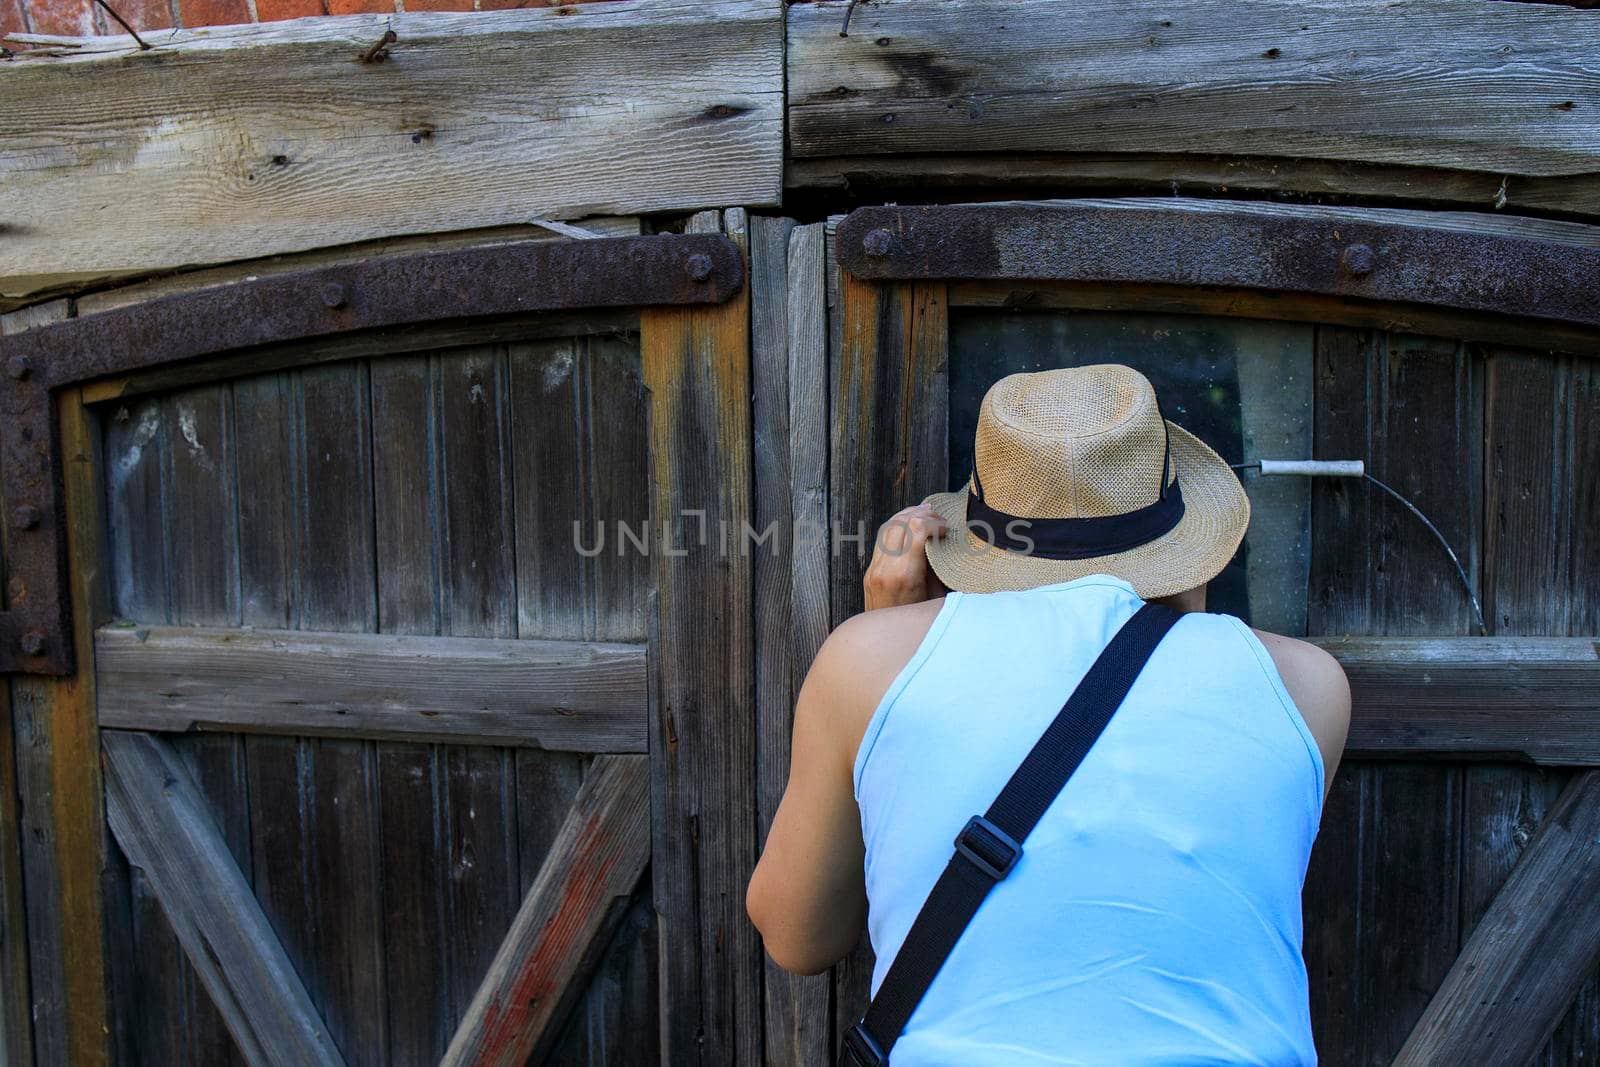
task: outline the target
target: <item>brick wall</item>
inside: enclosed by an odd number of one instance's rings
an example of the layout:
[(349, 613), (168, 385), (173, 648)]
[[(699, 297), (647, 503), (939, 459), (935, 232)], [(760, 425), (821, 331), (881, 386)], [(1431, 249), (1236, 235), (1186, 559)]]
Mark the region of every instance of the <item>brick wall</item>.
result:
[[(112, 7), (138, 31), (271, 21), (314, 15), (433, 10), (465, 11), (560, 5), (564, 0), (108, 0)], [(17, 32), (56, 35), (81, 36), (123, 32), (93, 0), (0, 0), (0, 37)]]

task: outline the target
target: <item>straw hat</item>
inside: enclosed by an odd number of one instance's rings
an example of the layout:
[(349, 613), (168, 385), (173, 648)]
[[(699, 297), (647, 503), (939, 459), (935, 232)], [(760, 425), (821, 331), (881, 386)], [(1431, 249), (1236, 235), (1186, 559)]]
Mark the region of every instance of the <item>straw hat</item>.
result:
[(1164, 596), (1202, 585), (1220, 572), (1234, 554), (1248, 526), (1250, 505), (1237, 476), (1213, 450), (1179, 426), (1163, 419), (1151, 382), (1131, 367), (1109, 364), (1010, 375), (996, 382), (983, 398), (977, 425), (973, 476), (961, 491), (931, 495), (926, 502), (950, 524), (947, 536), (927, 542), (927, 555), (934, 572), (950, 589), (971, 592), (1029, 589), (1100, 573), (1126, 579), (1144, 599)]

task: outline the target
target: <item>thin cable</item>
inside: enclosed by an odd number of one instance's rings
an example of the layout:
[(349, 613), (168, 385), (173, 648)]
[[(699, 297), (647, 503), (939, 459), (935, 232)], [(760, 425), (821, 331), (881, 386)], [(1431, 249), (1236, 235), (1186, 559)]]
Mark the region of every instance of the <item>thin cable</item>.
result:
[(1364, 473), (1363, 477), (1400, 503), (1421, 521), (1434, 535), (1447, 554), (1454, 567), (1471, 603), (1481, 636), (1487, 636), (1487, 626), (1479, 601), (1455, 552), (1442, 533), (1419, 508), (1398, 492), (1372, 475)]
[[(1480, 634), (1487, 637), (1487, 627), (1481, 606), (1459, 558), (1444, 535), (1426, 515), (1409, 500), (1385, 483), (1368, 473), (1363, 472), (1362, 477), (1396, 500), (1415, 516), (1435, 537), (1447, 554), (1469, 599)], [(1229, 465), (1235, 471), (1259, 470), (1261, 464), (1257, 461)]]

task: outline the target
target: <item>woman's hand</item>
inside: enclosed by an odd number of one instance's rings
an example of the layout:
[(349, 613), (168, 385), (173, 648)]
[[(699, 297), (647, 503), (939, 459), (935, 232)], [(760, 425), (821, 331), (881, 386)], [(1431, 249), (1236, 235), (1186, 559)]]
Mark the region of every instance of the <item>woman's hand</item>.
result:
[(927, 601), (944, 595), (948, 590), (932, 571), (927, 559), (925, 547), (930, 538), (943, 537), (948, 529), (945, 520), (927, 504), (917, 504), (902, 510), (885, 522), (878, 532), (872, 557), (863, 579), (866, 610)]

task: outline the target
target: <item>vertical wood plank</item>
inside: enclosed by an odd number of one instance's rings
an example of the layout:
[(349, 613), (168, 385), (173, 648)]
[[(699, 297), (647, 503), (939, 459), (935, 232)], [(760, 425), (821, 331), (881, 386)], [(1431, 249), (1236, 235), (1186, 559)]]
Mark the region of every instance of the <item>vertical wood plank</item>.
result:
[(896, 511), (948, 486), (948, 317), (945, 290), (941, 284), (873, 283), (839, 272), (841, 343), (834, 366), (830, 503), (840, 545), (835, 557), (833, 618), (836, 623), (862, 609), (861, 580), (878, 526)]
[[(832, 620), (835, 625), (863, 609), (862, 579), (878, 526), (896, 511), (948, 486), (948, 311), (943, 284), (869, 283), (841, 270), (837, 274), (840, 327), (838, 350), (833, 353), (829, 509), (836, 540), (832, 556)], [(859, 1018), (868, 1003), (873, 956), (865, 933), (856, 951), (835, 969), (835, 1048), (844, 1030)]]
[[(826, 392), (826, 305), (822, 223), (791, 229), (788, 221), (764, 220), (764, 231), (752, 232), (752, 279), (758, 527), (778, 523), (781, 551), (773, 558), (757, 555), (757, 632), (759, 743), (758, 786), (763, 840), (788, 781), (794, 697), (828, 629), (827, 435)], [(831, 980), (827, 975), (803, 977), (787, 973), (767, 959), (765, 1009), (767, 1063), (804, 1065), (828, 1062), (831, 1055)]]
[[(374, 747), (381, 804), (381, 855), (384, 911), (390, 927), (385, 942), (388, 1023), (392, 1065), (437, 1064), (453, 1024), (445, 945), (450, 935), (448, 921), (449, 833), (447, 772), (443, 746), (381, 743)], [(371, 366), (374, 499), (379, 629), (386, 633), (436, 634), (442, 632), (441, 544), (441, 491), (438, 481), (437, 355), (425, 354), (372, 361)]]
[[(94, 480), (94, 441), (76, 389), (56, 397), (66, 506), (67, 557), (71, 571), (65, 594), (72, 597), (77, 673), (68, 678), (12, 677), (10, 683), (11, 794), (16, 800), (16, 837), (21, 855), (21, 890), (26, 928), (11, 928), (8, 966), (19, 965), (26, 940), (27, 980), (5, 991), (6, 1010), (24, 996), (32, 1033), (11, 1027), (19, 1053), (30, 1046), (39, 1064), (104, 1064), (110, 1057), (106, 956), (102, 937), (101, 872), (107, 853), (94, 722), (93, 624), (107, 616), (98, 489)], [(0, 316), (0, 333), (10, 334), (70, 317), (66, 300)]]
[[(248, 744), (256, 892), (348, 1063), (385, 1063), (388, 1057), (382, 913), (379, 885), (377, 797), (372, 742), (259, 739)], [(255, 559), (267, 564), (269, 573), (246, 579), (245, 588), (286, 591), (294, 628), (365, 631), (376, 625), (368, 388), (364, 366), (340, 364), (292, 374), (287, 441), (270, 430), (254, 460), (263, 465), (274, 463), (266, 448), (289, 445), (289, 454), (275, 458), (290, 475), (291, 503), (261, 506), (274, 516), (289, 514), (287, 552), (265, 546)], [(292, 573), (286, 580), (269, 570), (286, 556)], [(275, 489), (269, 467), (260, 491)]]
[[(1330, 1064), (1378, 1064), (1391, 1060), (1450, 966), (1460, 940), (1463, 773), (1459, 767), (1434, 764), (1350, 764), (1342, 769), (1308, 873), (1305, 901), (1306, 960), (1313, 983), (1313, 1023), (1322, 1060)], [(1455, 342), (1333, 327), (1317, 328), (1315, 454), (1320, 457), (1365, 459), (1371, 472), (1417, 502), (1449, 537), (1475, 580), (1481, 541), (1481, 367), (1469, 350)], [(1312, 634), (1466, 634), (1475, 629), (1465, 595), (1444, 553), (1413, 517), (1363, 484), (1330, 479), (1313, 486), (1312, 588), (1307, 627)]]
[[(724, 530), (735, 543), (751, 514), (749, 294), (747, 287), (727, 303), (713, 307), (647, 309), (641, 319), (643, 378), (650, 391), (654, 521), (666, 541), (654, 554), (661, 638), (653, 652), (660, 696), (652, 727), (654, 900), (659, 920), (662, 1059), (665, 1064), (762, 1062), (761, 952), (738, 890), (748, 881), (756, 856), (752, 643), (750, 620), (751, 569), (749, 556), (721, 551)], [(729, 212), (731, 236), (747, 247), (741, 213)], [(696, 216), (695, 229), (716, 226), (713, 214)]]
[[(505, 351), (497, 346), (454, 351), (440, 357), (438, 367), (440, 526), (444, 536), (440, 564), (444, 633), (457, 636), (512, 637), (517, 633), (517, 593), (513, 552), (513, 460), (510, 447), (509, 368)], [(439, 870), (446, 876), (437, 888), (447, 904), (448, 935), (444, 943), (452, 1027), (463, 1016), (521, 901), (516, 832), (515, 771), (511, 753), (486, 747), (451, 746), (444, 752), (448, 851)]]
[(10, 687), (0, 683), (0, 1063), (32, 1064), (33, 1048), (27, 942), (27, 924), (22, 876), (18, 788), (14, 750)]
[(66, 678), (15, 677), (12, 682), (12, 705), (18, 791), (22, 800), (23, 875), (27, 913), (35, 1061), (94, 1066), (110, 1062), (110, 1033), (102, 883), (107, 851), (95, 717), (92, 630), (109, 610), (104, 584), (100, 491), (96, 478), (94, 433), (77, 389), (58, 392), (56, 397), (65, 489), (66, 527), (77, 673)]
[[(159, 401), (162, 432), (154, 442), (162, 470), (159, 506), (166, 556), (164, 571), (167, 579), (168, 620), (185, 625), (234, 626), (239, 620), (238, 514), (231, 389), (226, 386), (207, 386), (169, 395)], [(175, 1039), (180, 1043), (173, 1052), (192, 1062), (223, 1064), (243, 1062), (223, 1018), (182, 949), (143, 871), (133, 870), (131, 882), (138, 978), (134, 996), (156, 1001), (136, 1013), (149, 1024), (161, 1008), (175, 1013), (162, 1034), (151, 1034), (152, 1040)], [(249, 875), (249, 812), (242, 737), (217, 735), (174, 738), (174, 745), (188, 767), (242, 870)], [(160, 962), (160, 970), (145, 967), (146, 958)], [(140, 1051), (151, 1057), (160, 1055), (158, 1046)]]
[[(647, 550), (621, 538), (624, 526), (636, 536), (648, 538), (647, 406), (639, 374), (636, 342), (628, 335), (595, 336), (510, 346), (519, 624), (521, 637), (644, 639), (643, 603), (651, 580)], [(555, 1062), (633, 1062), (656, 1057), (655, 981), (641, 994), (638, 975), (653, 976), (654, 934), (637, 943), (609, 948), (593, 983), (567, 1019)], [(585, 759), (570, 754), (520, 749), (515, 755), (520, 866), (523, 891), (532, 885), (583, 779)], [(623, 1030), (613, 1029), (610, 1019), (632, 1019)]]
[[(1600, 380), (1591, 361), (1498, 347), (1485, 349), (1485, 611), (1492, 634), (1579, 636), (1600, 633), (1600, 535), (1600, 491), (1592, 474), (1600, 460)], [(1526, 767), (1468, 767), (1469, 824), (1475, 832), (1464, 868), (1463, 939), (1471, 935), (1489, 900), (1505, 883), (1528, 840), (1570, 776)], [(1600, 976), (1597, 972), (1581, 985), (1575, 1003), (1534, 1062), (1553, 1065), (1580, 1062), (1600, 1055)]]

